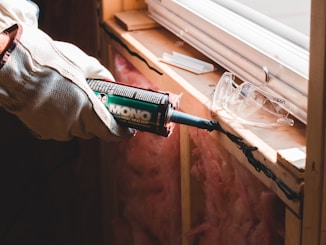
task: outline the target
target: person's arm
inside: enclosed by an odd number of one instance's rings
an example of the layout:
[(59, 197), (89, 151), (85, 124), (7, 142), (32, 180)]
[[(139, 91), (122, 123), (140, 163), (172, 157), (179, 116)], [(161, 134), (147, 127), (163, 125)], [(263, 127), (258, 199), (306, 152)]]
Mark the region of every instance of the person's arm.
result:
[[(134, 134), (134, 130), (119, 126), (113, 117), (95, 95), (86, 82), (86, 78), (98, 78), (114, 80), (111, 73), (94, 58), (89, 56), (77, 47), (69, 43), (59, 42), (53, 40), (45, 33), (32, 23), (31, 19), (25, 23), (22, 17), (31, 15), (12, 3), (19, 0), (5, 0), (0, 3), (0, 26), (4, 26), (14, 21), (18, 22), (1, 33), (1, 43), (2, 51), (0, 67), (0, 106), (7, 111), (15, 115), (40, 139), (69, 140), (74, 137), (87, 138), (97, 137), (107, 141), (116, 141), (122, 138), (130, 137)], [(6, 9), (5, 3), (8, 3), (8, 8), (14, 5), (13, 9)], [(15, 10), (21, 11), (16, 15)]]

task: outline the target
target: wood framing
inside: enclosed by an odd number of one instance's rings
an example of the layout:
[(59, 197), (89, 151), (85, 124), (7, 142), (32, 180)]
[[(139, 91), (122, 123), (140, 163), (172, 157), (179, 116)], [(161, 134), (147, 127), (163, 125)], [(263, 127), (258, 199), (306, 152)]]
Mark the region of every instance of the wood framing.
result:
[[(235, 128), (227, 122), (223, 122), (223, 126), (232, 132), (245, 138), (250, 145), (259, 145), (260, 150), (255, 156), (266, 164), (281, 177), (283, 181), (296, 191), (302, 194), (303, 199), (297, 202), (289, 201), (271, 180), (249, 168), (249, 170), (278, 195), (287, 206), (286, 214), (285, 245), (319, 245), (326, 244), (326, 178), (325, 158), (326, 146), (326, 115), (325, 111), (326, 101), (326, 65), (325, 61), (326, 55), (326, 16), (326, 4), (324, 0), (311, 0), (312, 4), (311, 33), (309, 92), (308, 105), (308, 122), (307, 126), (300, 124), (292, 129), (275, 132), (243, 128)], [(198, 83), (197, 79), (186, 73), (169, 67), (159, 62), (162, 50), (166, 51), (167, 42), (174, 49), (181, 49), (175, 44), (179, 41), (165, 30), (149, 30), (145, 32), (128, 33), (112, 21), (107, 21), (113, 18), (115, 12), (131, 9), (142, 9), (146, 7), (145, 1), (129, 0), (118, 0), (114, 1), (101, 1), (102, 7), (102, 19), (111, 32), (122, 40), (129, 48), (142, 54), (149, 63), (140, 62), (138, 58), (129, 55), (125, 48), (108, 36), (107, 30), (102, 29), (102, 45), (104, 52), (104, 64), (109, 63), (109, 44), (128, 58), (131, 63), (138, 69), (146, 72), (146, 76), (164, 90), (170, 90), (175, 93), (185, 92), (183, 100), (190, 102), (182, 106), (184, 111), (196, 111), (198, 116), (211, 117), (209, 110), (209, 96), (212, 92), (211, 85), (218, 80), (218, 76), (209, 74)], [(189, 172), (190, 160), (186, 153), (181, 160), (182, 166), (182, 215), (183, 229), (186, 230), (192, 224), (191, 215), (192, 209), (190, 201), (191, 197), (189, 190), (191, 183)], [(281, 148), (289, 149), (294, 148), (306, 148), (306, 154), (305, 166), (298, 166), (289, 162), (286, 157), (279, 152)], [(189, 150), (189, 141), (186, 128), (181, 128), (181, 137), (185, 143), (181, 148), (182, 155)], [(237, 148), (232, 145), (227, 138), (219, 135), (219, 139), (231, 152), (236, 152)], [(239, 153), (237, 158), (246, 165), (246, 159)], [(192, 54), (204, 59), (198, 52), (191, 50)], [(154, 43), (153, 39), (163, 40), (159, 43)], [(157, 70), (148, 69), (148, 65)], [(188, 244), (184, 241), (183, 245)]]
[(106, 0), (108, 1), (97, 0), (100, 10), (101, 21), (111, 19), (113, 18), (115, 13), (118, 12), (130, 10), (142, 9), (146, 8), (145, 0)]
[[(182, 100), (188, 103), (181, 103), (181, 109), (186, 112), (191, 113), (204, 118), (212, 118), (210, 107), (211, 97), (214, 91), (214, 86), (220, 77), (223, 71), (222, 69), (212, 73), (201, 75), (199, 83), (198, 76), (189, 72), (178, 69), (159, 61), (163, 52), (171, 52), (171, 50), (195, 56), (198, 58), (205, 58), (185, 43), (181, 48), (174, 45), (180, 40), (175, 36), (166, 30), (161, 28), (134, 32), (128, 32), (121, 28), (113, 19), (105, 22), (110, 33), (121, 40), (131, 50), (141, 55), (147, 62), (147, 64), (135, 56), (131, 56), (128, 52), (119, 42), (112, 40), (111, 45), (124, 56), (139, 70), (150, 80), (155, 82), (162, 90), (170, 91), (176, 94), (183, 93)], [(297, 147), (303, 144), (304, 140), (304, 132), (300, 124), (295, 127), (288, 128), (279, 132), (271, 129), (267, 129), (247, 128), (233, 122), (231, 124), (223, 118), (218, 118), (224, 128), (246, 140), (249, 145), (257, 146), (259, 150), (255, 153), (255, 157), (266, 164), (278, 177), (292, 189), (299, 193), (302, 188), (302, 175), (298, 176), (296, 171), (292, 171), (290, 167), (285, 167), (285, 161), (279, 164), (277, 159), (278, 155), (278, 149), (283, 148), (290, 148)], [(257, 171), (250, 165), (245, 157), (229, 139), (220, 134), (218, 139), (222, 142), (226, 149), (236, 156), (241, 163), (267, 186), (271, 189), (296, 213), (300, 216), (301, 202), (289, 200), (273, 181), (262, 173)], [(286, 141), (284, 145), (279, 142)], [(287, 162), (288, 165), (292, 164)]]
[(310, 50), (310, 72), (308, 110), (307, 141), (307, 158), (305, 174), (304, 201), (303, 221), (302, 232), (302, 245), (319, 245), (326, 244), (326, 218), (325, 214), (326, 208), (326, 180), (325, 155), (326, 151), (325, 132), (326, 126), (325, 121), (326, 81), (326, 65), (325, 61), (326, 55), (326, 31), (325, 27), (326, 21), (325, 17), (326, 9), (326, 3), (322, 0), (312, 0), (311, 11), (311, 27)]
[[(182, 101), (188, 101), (185, 104), (181, 103), (182, 110), (206, 118), (211, 118), (210, 105), (210, 97), (214, 89), (214, 85), (222, 74), (223, 70), (202, 75), (199, 83), (197, 76), (186, 71), (173, 67), (158, 61), (164, 50), (168, 52), (172, 50), (183, 52), (201, 59), (206, 59), (202, 55), (185, 44), (181, 46), (175, 46), (179, 39), (168, 31), (162, 28), (131, 32), (126, 31), (113, 20), (105, 21), (106, 34), (108, 38), (109, 45), (125, 57), (150, 80), (155, 82), (161, 89), (177, 93), (183, 93)], [(282, 160), (282, 164), (278, 164), (278, 150), (272, 147), (281, 148), (285, 146), (279, 143), (283, 137), (286, 141), (286, 147), (290, 148), (295, 147), (302, 146), (305, 140), (303, 127), (300, 124), (296, 127), (283, 130), (279, 133), (270, 131), (250, 129), (229, 124), (221, 119), (223, 127), (229, 131), (246, 139), (248, 144), (257, 146), (260, 150), (254, 155), (270, 168), (288, 185), (296, 191), (300, 192), (302, 187), (302, 173), (297, 176), (297, 172), (286, 166), (288, 162)], [(250, 171), (278, 195), (284, 202), (288, 206), (286, 222), (288, 231), (293, 235), (302, 228), (299, 217), (302, 206), (300, 201), (292, 201), (287, 199), (284, 194), (270, 178), (252, 168), (241, 152), (229, 139), (222, 135), (217, 135), (219, 141)], [(189, 157), (189, 146), (188, 143), (181, 146), (182, 192), (182, 225), (183, 231), (188, 230), (195, 218), (193, 215), (196, 211), (198, 207), (194, 206), (191, 201), (195, 188), (196, 183), (193, 183), (189, 175), (189, 168), (191, 165), (191, 160)], [(287, 245), (300, 245), (295, 241), (300, 241), (300, 233), (294, 237), (287, 237)], [(184, 142), (189, 142), (186, 129), (182, 127), (180, 136)], [(145, 62), (130, 54), (128, 50), (139, 55), (147, 61)], [(182, 241), (184, 245), (188, 244), (187, 241)]]

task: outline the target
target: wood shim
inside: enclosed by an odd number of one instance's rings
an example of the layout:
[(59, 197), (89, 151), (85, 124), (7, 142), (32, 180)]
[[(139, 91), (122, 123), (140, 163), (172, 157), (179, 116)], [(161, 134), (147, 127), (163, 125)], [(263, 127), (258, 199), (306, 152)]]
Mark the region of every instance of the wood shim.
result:
[(114, 14), (115, 19), (122, 27), (128, 31), (138, 30), (149, 29), (154, 28), (159, 26), (159, 24), (149, 17), (148, 14), (147, 10), (134, 10), (130, 11), (118, 12)]

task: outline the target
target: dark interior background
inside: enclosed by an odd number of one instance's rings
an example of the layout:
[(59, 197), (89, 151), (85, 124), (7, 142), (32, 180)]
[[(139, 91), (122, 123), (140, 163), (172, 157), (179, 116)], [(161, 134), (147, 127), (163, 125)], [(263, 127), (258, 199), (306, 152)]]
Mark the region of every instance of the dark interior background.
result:
[[(69, 142), (44, 141), (36, 139), (32, 135), (16, 117), (6, 112), (0, 108), (0, 240), (0, 244), (58, 244), (62, 245), (69, 244), (103, 244), (101, 224), (100, 189), (98, 154), (97, 150), (98, 142), (94, 140), (73, 140)], [(95, 0), (34, 0), (40, 7), (39, 27), (46, 32), (54, 39), (74, 43), (90, 55), (97, 56), (96, 5)]]

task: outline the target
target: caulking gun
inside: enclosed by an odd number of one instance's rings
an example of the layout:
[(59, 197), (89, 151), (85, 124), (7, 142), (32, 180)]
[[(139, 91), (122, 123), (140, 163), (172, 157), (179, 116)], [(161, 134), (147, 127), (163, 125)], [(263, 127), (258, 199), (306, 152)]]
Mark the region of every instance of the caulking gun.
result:
[(95, 79), (88, 79), (87, 81), (90, 87), (117, 121), (121, 125), (167, 137), (170, 133), (169, 122), (172, 122), (186, 125), (193, 126), (211, 131), (217, 128), (216, 122), (194, 116), (175, 110), (169, 100), (169, 94), (167, 93), (150, 90), (123, 84)]

